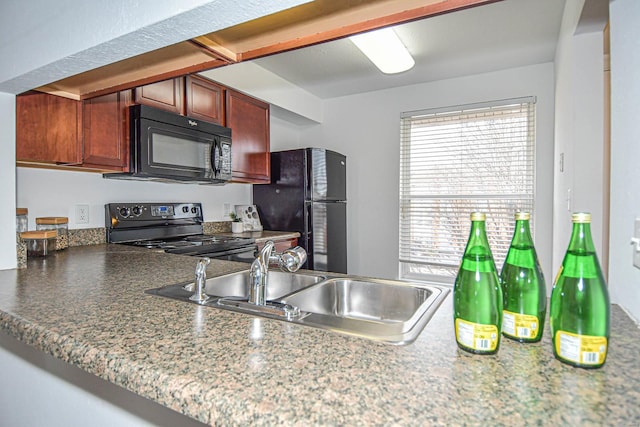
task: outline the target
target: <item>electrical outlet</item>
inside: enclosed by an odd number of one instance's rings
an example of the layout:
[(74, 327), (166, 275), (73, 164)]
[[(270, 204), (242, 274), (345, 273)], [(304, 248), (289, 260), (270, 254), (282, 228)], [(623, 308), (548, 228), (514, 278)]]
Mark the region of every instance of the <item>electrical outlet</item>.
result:
[(76, 205), (75, 210), (76, 215), (75, 220), (76, 224), (88, 224), (89, 222), (89, 205), (83, 205)]
[(223, 205), (224, 215), (225, 217), (229, 215), (231, 212), (231, 207), (230, 203), (224, 203)]
[(640, 269), (640, 217), (636, 217), (634, 224), (634, 233), (631, 242), (633, 245), (633, 264), (635, 267)]

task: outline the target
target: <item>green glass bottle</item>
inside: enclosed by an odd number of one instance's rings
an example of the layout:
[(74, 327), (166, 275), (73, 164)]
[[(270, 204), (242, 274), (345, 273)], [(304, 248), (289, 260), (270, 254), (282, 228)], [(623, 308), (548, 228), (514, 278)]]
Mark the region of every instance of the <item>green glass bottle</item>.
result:
[(610, 307), (608, 291), (593, 244), (590, 226), (592, 216), (588, 213), (574, 213), (572, 217), (573, 227), (570, 243), (554, 284), (550, 302), (550, 325), (552, 337), (553, 351), (556, 358), (565, 363), (582, 368), (597, 368), (604, 365), (608, 351), (610, 323)]
[(502, 293), (497, 272), (486, 234), (485, 222), (486, 218), (485, 213), (472, 213), (470, 235), (454, 285), (454, 325), (456, 340), (459, 347), (466, 351), (477, 354), (494, 354), (499, 350), (503, 304)]
[(503, 295), (503, 311), (502, 332), (504, 336), (522, 342), (538, 342), (542, 337), (546, 311), (546, 285), (530, 232), (530, 214), (526, 212), (517, 212), (515, 216), (515, 228), (512, 240), (501, 271), (500, 278)]

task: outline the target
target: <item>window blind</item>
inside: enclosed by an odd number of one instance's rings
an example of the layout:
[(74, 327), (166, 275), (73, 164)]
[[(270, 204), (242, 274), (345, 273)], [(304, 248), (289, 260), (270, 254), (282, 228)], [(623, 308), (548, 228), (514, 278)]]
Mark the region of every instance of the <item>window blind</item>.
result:
[(471, 212), (479, 211), (487, 213), (487, 234), (497, 268), (501, 268), (513, 234), (515, 211), (527, 211), (532, 213), (531, 227), (533, 231), (535, 176), (535, 97), (531, 97), (440, 109), (403, 113), (401, 117), (400, 176), (400, 236), (399, 253), (400, 277), (453, 282), (468, 238)]

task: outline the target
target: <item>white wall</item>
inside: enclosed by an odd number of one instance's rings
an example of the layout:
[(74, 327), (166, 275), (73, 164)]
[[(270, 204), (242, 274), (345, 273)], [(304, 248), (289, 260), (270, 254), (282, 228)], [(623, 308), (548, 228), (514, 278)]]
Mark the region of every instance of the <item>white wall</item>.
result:
[(640, 80), (640, 3), (636, 0), (611, 0), (610, 5), (611, 58), (611, 116), (611, 183), (610, 216), (610, 237), (609, 246), (610, 254), (609, 287), (612, 300), (624, 306), (636, 320), (640, 320), (640, 270), (632, 266), (632, 248), (629, 243), (633, 233), (635, 217), (640, 217)]
[(597, 253), (601, 258), (606, 248), (603, 233), (608, 218), (604, 215), (605, 190), (603, 186), (605, 169), (603, 162), (604, 152), (604, 84), (603, 23), (599, 31), (576, 34), (584, 1), (573, 0), (566, 3), (555, 63), (556, 77), (556, 116), (554, 180), (554, 197), (553, 272), (559, 269), (569, 241), (572, 226), (571, 219), (572, 212), (592, 212), (592, 234)]
[(272, 113), (270, 123), (270, 139), (271, 151), (278, 151), (290, 149), (303, 148), (307, 146), (302, 142), (301, 135), (302, 131), (307, 127), (293, 124), (277, 117)]
[(302, 130), (302, 140), (306, 146), (318, 146), (344, 153), (347, 157), (348, 239), (348, 272), (355, 274), (391, 278), (398, 277), (399, 208), (399, 141), (401, 112), (532, 95), (537, 97), (537, 162), (536, 201), (537, 205), (535, 242), (545, 276), (551, 282), (553, 275), (551, 268), (552, 216), (553, 184), (551, 171), (553, 159), (553, 132), (554, 112), (553, 63), (538, 65), (392, 89), (326, 100), (323, 124)]
[[(603, 136), (604, 128), (603, 42), (602, 23), (595, 27), (591, 21), (587, 32), (579, 28), (584, 0), (567, 0), (555, 62), (556, 72), (555, 194), (554, 199), (554, 270), (558, 268), (566, 250), (571, 230), (570, 211), (588, 211), (593, 213), (592, 229), (597, 252), (601, 259), (604, 252), (608, 249), (608, 285), (612, 302), (622, 305), (636, 320), (640, 318), (640, 271), (632, 266), (633, 250), (629, 243), (634, 229), (634, 219), (640, 215), (640, 145), (637, 141), (640, 130), (640, 83), (637, 76), (640, 64), (640, 3), (635, 0), (611, 0), (609, 4), (611, 68), (611, 133), (610, 188), (603, 188), (607, 168), (603, 163), (605, 144)], [(559, 170), (560, 153), (564, 153), (564, 173)], [(572, 189), (571, 207), (567, 207), (567, 189)], [(605, 191), (610, 191), (610, 205), (606, 205)], [(602, 234), (607, 225), (609, 229), (609, 240)], [(608, 211), (608, 224), (604, 223)]]
[[(224, 216), (223, 203), (246, 204), (250, 202), (251, 186), (247, 184), (230, 184), (211, 186), (193, 184), (163, 183), (136, 181), (127, 181), (104, 179), (101, 174), (85, 172), (61, 171), (18, 167), (17, 172), (17, 206), (29, 208), (29, 229), (35, 229), (35, 218), (43, 216), (69, 216), (69, 228), (105, 227), (104, 208), (105, 203), (123, 202), (202, 202), (205, 221), (228, 220)], [(90, 224), (77, 224), (75, 220), (75, 207), (78, 203), (90, 205)]]

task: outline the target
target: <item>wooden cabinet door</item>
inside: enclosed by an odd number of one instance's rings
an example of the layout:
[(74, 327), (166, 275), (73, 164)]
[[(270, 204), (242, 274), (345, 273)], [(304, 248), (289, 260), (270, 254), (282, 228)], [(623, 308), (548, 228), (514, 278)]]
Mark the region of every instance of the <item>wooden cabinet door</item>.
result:
[(181, 77), (173, 79), (167, 80), (135, 88), (134, 91), (134, 97), (135, 103), (147, 105), (175, 113), (184, 115), (184, 79)]
[(82, 161), (81, 138), (81, 105), (79, 101), (38, 92), (30, 92), (16, 97), (16, 161), (41, 162), (59, 164), (78, 164)]
[(220, 85), (207, 79), (194, 75), (188, 75), (185, 80), (186, 102), (186, 114), (187, 116), (219, 124), (224, 126), (225, 120), (225, 112), (223, 104), (224, 100), (224, 88)]
[(270, 150), (269, 105), (261, 101), (227, 88), (226, 93), (226, 126), (232, 129), (232, 173), (234, 182), (259, 183), (270, 183)]
[(129, 108), (131, 104), (131, 91), (124, 91), (85, 100), (83, 106), (84, 138), (83, 136), (84, 157), (83, 166), (88, 167), (122, 171), (129, 171)]

